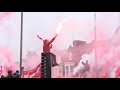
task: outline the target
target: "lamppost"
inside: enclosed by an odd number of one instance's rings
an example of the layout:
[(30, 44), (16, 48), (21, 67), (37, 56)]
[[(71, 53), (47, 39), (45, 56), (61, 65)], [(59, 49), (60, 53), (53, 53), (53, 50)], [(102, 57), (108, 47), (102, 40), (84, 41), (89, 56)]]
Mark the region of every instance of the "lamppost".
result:
[(23, 37), (23, 12), (21, 12), (21, 28), (20, 41), (20, 77), (22, 77), (22, 49)]
[[(96, 34), (96, 12), (94, 12), (94, 32), (95, 38), (94, 36), (95, 39), (95, 43), (97, 39)], [(97, 67), (98, 69), (97, 64), (97, 49), (95, 45), (95, 59), (96, 71), (96, 77), (98, 77), (98, 72)]]

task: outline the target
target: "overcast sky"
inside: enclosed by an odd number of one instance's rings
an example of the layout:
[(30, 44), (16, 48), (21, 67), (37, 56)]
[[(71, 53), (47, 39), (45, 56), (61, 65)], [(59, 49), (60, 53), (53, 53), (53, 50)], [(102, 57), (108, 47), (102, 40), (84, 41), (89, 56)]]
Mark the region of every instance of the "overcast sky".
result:
[[(34, 51), (40, 54), (42, 49), (42, 41), (39, 40), (36, 36), (38, 33), (42, 38), (46, 38), (51, 39), (55, 34), (55, 30), (58, 23), (68, 18), (68, 20), (64, 23), (63, 24), (63, 29), (56, 39), (53, 45), (55, 49), (64, 49), (68, 48), (71, 43), (72, 45), (72, 41), (76, 39), (83, 40), (87, 40), (85, 41), (90, 42), (94, 37), (89, 35), (94, 29), (94, 13), (92, 12), (24, 12), (24, 18), (23, 27), (24, 25), (23, 31), (24, 29), (23, 36), (23, 58), (26, 58), (27, 51)], [(1, 35), (0, 41), (0, 45), (7, 46), (10, 48), (13, 54), (15, 61), (19, 61), (20, 51), (20, 12), (14, 12), (11, 16), (5, 20), (1, 20), (0, 23), (0, 37)], [(105, 32), (108, 35), (104, 38), (110, 38), (115, 30), (119, 24), (119, 20), (120, 20), (118, 16), (118, 12), (97, 12), (96, 15), (97, 24), (96, 22), (97, 28), (97, 30), (101, 31), (101, 30)], [(99, 38), (97, 39), (103, 39), (101, 38), (103, 37)]]

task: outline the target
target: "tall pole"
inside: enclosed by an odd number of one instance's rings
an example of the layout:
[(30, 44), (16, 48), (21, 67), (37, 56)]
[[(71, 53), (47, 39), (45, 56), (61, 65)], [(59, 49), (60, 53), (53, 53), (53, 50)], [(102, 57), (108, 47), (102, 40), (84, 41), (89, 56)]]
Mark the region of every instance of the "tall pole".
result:
[(23, 35), (23, 12), (21, 12), (21, 28), (20, 41), (20, 78), (22, 75), (22, 47)]
[[(94, 36), (95, 39), (95, 43), (97, 39), (96, 34), (96, 12), (94, 12), (94, 32), (95, 38)], [(96, 77), (98, 77), (98, 73), (97, 66), (97, 49), (95, 45), (95, 59), (96, 71)]]

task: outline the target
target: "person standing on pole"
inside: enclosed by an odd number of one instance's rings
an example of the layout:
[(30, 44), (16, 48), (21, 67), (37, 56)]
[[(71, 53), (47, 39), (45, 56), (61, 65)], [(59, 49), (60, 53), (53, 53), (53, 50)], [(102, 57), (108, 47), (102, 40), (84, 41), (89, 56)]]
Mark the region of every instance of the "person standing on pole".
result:
[(59, 66), (56, 61), (56, 59), (55, 55), (50, 52), (50, 49), (52, 49), (52, 42), (56, 39), (57, 35), (56, 33), (56, 36), (51, 39), (50, 41), (47, 39), (43, 40), (41, 37), (40, 38), (38, 34), (37, 36), (38, 38), (43, 41), (43, 53), (46, 54), (50, 53), (52, 56), (53, 57), (52, 62), (52, 66), (54, 67), (55, 66)]

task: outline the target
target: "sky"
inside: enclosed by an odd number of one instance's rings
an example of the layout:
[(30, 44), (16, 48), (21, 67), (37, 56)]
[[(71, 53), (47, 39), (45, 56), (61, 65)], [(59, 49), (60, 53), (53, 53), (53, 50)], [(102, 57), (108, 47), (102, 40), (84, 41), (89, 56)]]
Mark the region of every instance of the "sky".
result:
[[(23, 27), (23, 58), (26, 58), (26, 55), (28, 51), (33, 51), (37, 52), (38, 55), (40, 55), (42, 51), (42, 47), (43, 43), (37, 38), (37, 34), (43, 38), (45, 38), (52, 39), (55, 35), (55, 31), (57, 26), (59, 22), (62, 22), (65, 18), (66, 20), (67, 21), (63, 23), (63, 28), (62, 30), (56, 39), (53, 44), (54, 49), (60, 50), (68, 48), (71, 43), (72, 45), (72, 41), (76, 39), (80, 40), (84, 40), (88, 42), (90, 42), (94, 39), (94, 35), (90, 36), (92, 31), (94, 31), (94, 24), (95, 26), (94, 17), (94, 12), (24, 12)], [(9, 17), (2, 20), (0, 18), (0, 37), (1, 35), (0, 42), (0, 46), (4, 46), (8, 47), (11, 51), (12, 55), (13, 53), (14, 60), (19, 62), (20, 54), (20, 37), (21, 15), (20, 17), (21, 13), (19, 12), (12, 12), (12, 13)], [(97, 34), (101, 33), (100, 32), (100, 31), (104, 31), (107, 35), (104, 39), (105, 39), (111, 38), (112, 35), (118, 26), (120, 22), (120, 20), (118, 12), (96, 12), (96, 30), (98, 31)], [(103, 39), (102, 37), (97, 37), (97, 40), (99, 40)]]

